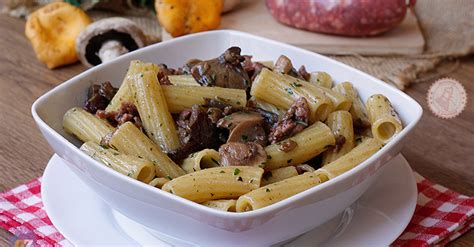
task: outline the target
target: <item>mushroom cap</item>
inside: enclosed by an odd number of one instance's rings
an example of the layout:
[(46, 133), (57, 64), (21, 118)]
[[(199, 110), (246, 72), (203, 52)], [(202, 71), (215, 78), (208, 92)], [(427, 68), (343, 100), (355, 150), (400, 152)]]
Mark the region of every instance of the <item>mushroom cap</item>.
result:
[(114, 40), (121, 42), (124, 47), (129, 51), (132, 51), (145, 46), (146, 42), (146, 37), (142, 30), (132, 21), (128, 19), (120, 17), (112, 17), (97, 21), (88, 26), (85, 30), (80, 33), (76, 40), (76, 50), (79, 58), (82, 63), (90, 67), (102, 63), (101, 59), (97, 54), (104, 43)]
[(83, 10), (65, 2), (54, 2), (46, 5), (32, 13), (28, 18), (25, 28), (25, 34), (31, 43), (38, 59), (46, 64), (48, 68), (52, 69), (57, 67), (76, 62), (77, 58), (75, 47), (75, 42), (78, 35), (90, 24), (91, 20)]

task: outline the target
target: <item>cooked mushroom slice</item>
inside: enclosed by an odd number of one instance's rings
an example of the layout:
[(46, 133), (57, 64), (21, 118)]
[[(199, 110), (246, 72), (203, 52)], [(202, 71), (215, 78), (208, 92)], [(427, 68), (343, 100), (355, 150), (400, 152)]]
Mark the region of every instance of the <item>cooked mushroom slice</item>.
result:
[(88, 66), (94, 66), (111, 60), (121, 55), (145, 46), (146, 37), (141, 29), (132, 21), (125, 18), (117, 17), (111, 17), (95, 22), (87, 27), (78, 37), (76, 41), (76, 50), (79, 58), (82, 63)]
[(239, 111), (220, 119), (217, 124), (218, 127), (230, 129), (230, 133), (227, 142), (256, 142), (263, 146), (267, 144), (267, 139), (265, 131), (263, 127), (264, 122), (264, 118), (257, 112), (249, 111)]
[(254, 166), (259, 166), (264, 165), (267, 159), (266, 153), (264, 149), (260, 144), (253, 142), (244, 143), (236, 142), (230, 142), (223, 145), (219, 148), (220, 160), (221, 166), (237, 166), (241, 165)]
[(288, 74), (293, 68), (293, 67), (292, 63), (290, 59), (284, 55), (280, 55), (280, 56), (277, 60), (274, 67), (274, 71), (284, 74)]
[(240, 112), (235, 112), (225, 117), (220, 119), (217, 124), (217, 127), (224, 128), (231, 130), (234, 128), (238, 125), (244, 122), (259, 122), (263, 121), (263, 118), (259, 113), (250, 111), (238, 111)]
[(241, 64), (244, 60), (244, 57), (240, 55), (241, 49), (238, 47), (231, 47), (218, 57), (210, 60), (200, 62), (193, 66), (191, 70), (191, 73), (196, 81), (203, 86), (215, 86), (228, 88), (245, 89), (250, 88), (250, 80), (247, 72), (243, 69)]
[(262, 121), (257, 122), (251, 121), (247, 121), (240, 124), (233, 128), (229, 135), (227, 142), (240, 142), (244, 143), (249, 142), (256, 142), (263, 146), (267, 144), (267, 139), (265, 131), (262, 126)]

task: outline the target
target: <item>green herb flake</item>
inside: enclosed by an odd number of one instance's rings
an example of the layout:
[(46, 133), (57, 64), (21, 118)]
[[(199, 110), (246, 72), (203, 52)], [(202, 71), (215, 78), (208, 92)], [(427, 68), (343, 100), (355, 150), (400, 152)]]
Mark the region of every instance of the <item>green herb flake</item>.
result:
[(270, 189), (268, 188), (267, 187), (265, 191), (267, 192), (270, 192)]
[(293, 90), (290, 88), (286, 88), (284, 89), (288, 94), (293, 95), (294, 94)]
[(170, 180), (174, 179), (172, 177), (168, 175), (166, 178), (168, 178)]
[(309, 124), (305, 122), (300, 120), (296, 120), (295, 123), (301, 125), (305, 126), (306, 128), (308, 125)]
[(291, 86), (294, 88), (300, 87), (303, 85), (298, 83), (299, 82), (294, 82), (290, 84), (292, 85)]
[(237, 168), (235, 168), (233, 175), (238, 175), (239, 174), (241, 170)]
[(220, 173), (225, 173), (225, 171), (221, 170)]

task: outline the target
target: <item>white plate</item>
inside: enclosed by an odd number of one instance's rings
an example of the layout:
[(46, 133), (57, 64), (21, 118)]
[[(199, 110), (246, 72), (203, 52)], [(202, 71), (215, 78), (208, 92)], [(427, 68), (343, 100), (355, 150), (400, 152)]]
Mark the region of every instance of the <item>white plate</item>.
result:
[[(79, 179), (70, 169), (65, 162), (59, 157), (54, 155), (49, 162), (44, 174), (42, 186), (42, 198), (48, 215), (55, 226), (69, 241), (78, 246), (91, 245), (122, 245), (185, 246), (197, 245), (207, 246), (213, 243), (186, 243), (150, 230), (113, 210)], [(386, 165), (378, 179), (356, 203), (339, 215), (328, 222), (292, 240), (286, 242), (285, 246), (313, 246), (317, 245), (334, 246), (387, 246), (398, 237), (408, 224), (415, 209), (417, 196), (416, 183), (409, 165), (402, 155), (398, 155)]]

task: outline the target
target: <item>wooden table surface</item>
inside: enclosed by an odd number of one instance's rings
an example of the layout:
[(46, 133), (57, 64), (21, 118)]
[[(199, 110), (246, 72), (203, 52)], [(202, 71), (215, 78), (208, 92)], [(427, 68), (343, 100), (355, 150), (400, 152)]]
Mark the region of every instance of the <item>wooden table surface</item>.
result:
[[(38, 130), (32, 118), (30, 111), (31, 106), (35, 99), (55, 86), (79, 73), (85, 69), (82, 65), (78, 64), (55, 70), (49, 70), (42, 64), (36, 60), (33, 50), (24, 35), (24, 21), (9, 17), (4, 15), (0, 15), (0, 161), (2, 172), (0, 172), (0, 192), (29, 181), (42, 175), (44, 169), (53, 152)], [(448, 75), (463, 83), (468, 93), (468, 105), (460, 116), (452, 120), (442, 120), (434, 116), (428, 109), (425, 98), (426, 92), (433, 81), (417, 84), (408, 89), (407, 93), (415, 99), (423, 106), (424, 116), (416, 129), (409, 139), (402, 152), (411, 165), (413, 169), (432, 181), (469, 196), (474, 196), (474, 83), (474, 55), (461, 60), (461, 67)], [(474, 232), (471, 231), (452, 243), (451, 246), (474, 246)], [(0, 234), (0, 245), (7, 244), (11, 235), (1, 229)]]

